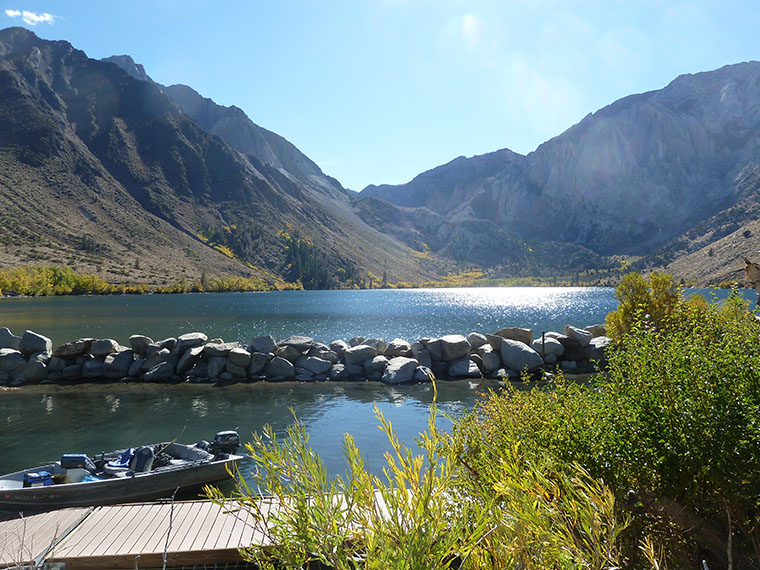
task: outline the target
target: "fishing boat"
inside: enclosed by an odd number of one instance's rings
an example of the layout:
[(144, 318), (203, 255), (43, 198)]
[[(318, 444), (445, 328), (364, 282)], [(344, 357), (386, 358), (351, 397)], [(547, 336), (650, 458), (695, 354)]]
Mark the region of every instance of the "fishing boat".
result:
[(239, 437), (236, 431), (223, 431), (216, 434), (212, 443), (204, 441), (192, 444), (180, 444), (173, 441), (118, 450), (93, 456), (85, 454), (64, 454), (59, 461), (0, 476), (0, 510), (28, 511), (132, 502), (173, 497), (178, 490), (186, 491), (228, 479), (230, 471), (243, 457), (236, 454), (240, 444)]

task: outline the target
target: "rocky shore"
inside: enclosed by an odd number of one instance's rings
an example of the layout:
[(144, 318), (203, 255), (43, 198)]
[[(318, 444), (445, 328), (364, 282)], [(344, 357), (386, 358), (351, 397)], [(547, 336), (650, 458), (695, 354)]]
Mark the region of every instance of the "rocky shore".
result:
[(567, 325), (563, 333), (549, 332), (535, 339), (531, 329), (511, 327), (488, 334), (473, 332), (467, 335), (453, 334), (437, 338), (423, 338), (411, 343), (406, 340), (356, 337), (347, 341), (335, 340), (328, 346), (303, 336), (293, 336), (277, 342), (272, 336), (257, 337), (246, 344), (207, 338), (205, 333), (195, 332), (157, 341), (143, 335), (131, 335), (128, 348), (111, 339), (82, 338), (54, 348), (49, 338), (32, 331), (16, 336), (7, 328), (0, 328), (0, 386), (118, 382), (178, 383), (183, 382), (224, 384), (258, 381), (276, 382), (283, 381), (311, 382), (320, 381), (379, 381), (390, 384), (473, 378), (518, 378), (522, 373), (559, 368), (567, 372), (589, 372), (604, 364), (606, 347), (611, 343), (602, 324), (582, 329)]

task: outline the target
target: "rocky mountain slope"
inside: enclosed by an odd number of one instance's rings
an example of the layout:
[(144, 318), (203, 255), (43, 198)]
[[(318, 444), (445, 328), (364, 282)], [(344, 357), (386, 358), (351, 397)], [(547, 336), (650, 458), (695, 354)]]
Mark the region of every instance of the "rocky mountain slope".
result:
[(301, 280), (307, 285), (322, 287), (359, 282), (371, 272), (381, 274), (386, 269), (394, 280), (418, 280), (432, 276), (447, 266), (414, 256), (405, 244), (368, 226), (354, 214), (348, 193), (287, 141), (253, 124), (238, 108), (221, 108), (181, 85), (165, 89), (149, 80), (143, 68), (135, 64), (129, 74), (113, 63), (93, 60), (66, 42), (46, 42), (23, 28), (0, 30), (0, 147), (0, 264), (9, 265), (39, 261), (65, 263), (81, 269), (98, 269), (130, 278), (156, 282), (198, 277), (201, 273), (259, 275), (269, 279)]
[[(423, 207), (435, 211), (454, 226), (479, 221), (492, 224), (508, 235), (534, 245), (548, 241), (572, 243), (603, 255), (644, 255), (648, 266), (663, 265), (726, 236), (726, 219), (737, 226), (754, 221), (757, 208), (751, 208), (760, 189), (757, 172), (760, 165), (760, 62), (751, 62), (723, 67), (716, 71), (680, 76), (662, 90), (626, 97), (600, 110), (524, 157), (507, 150), (469, 158), (460, 158), (416, 177), (406, 185), (366, 187), (360, 196), (383, 199), (405, 207)], [(688, 270), (684, 276), (711, 280), (726, 272), (717, 268), (709, 273)], [(736, 265), (740, 250), (725, 263)]]

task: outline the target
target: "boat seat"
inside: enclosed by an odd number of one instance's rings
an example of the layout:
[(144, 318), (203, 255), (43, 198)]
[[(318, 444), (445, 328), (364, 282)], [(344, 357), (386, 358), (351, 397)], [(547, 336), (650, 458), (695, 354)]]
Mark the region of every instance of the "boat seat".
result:
[(122, 452), (118, 458), (109, 461), (103, 465), (103, 472), (107, 474), (114, 475), (128, 471), (135, 452), (134, 448), (128, 448)]
[(133, 457), (130, 470), (135, 473), (148, 472), (151, 470), (155, 456), (153, 448), (148, 446), (144, 446), (137, 449)]

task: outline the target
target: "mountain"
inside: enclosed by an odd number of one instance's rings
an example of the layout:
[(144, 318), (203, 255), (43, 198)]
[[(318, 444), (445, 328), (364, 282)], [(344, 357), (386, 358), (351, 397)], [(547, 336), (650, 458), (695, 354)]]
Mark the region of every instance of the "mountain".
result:
[[(524, 156), (505, 150), (470, 158), (461, 158), (422, 174), (406, 184), (394, 186), (368, 186), (359, 196), (387, 200), (403, 207), (429, 208), (454, 225), (477, 222), (491, 223), (511, 237), (532, 244), (555, 242), (575, 244), (602, 255), (645, 255), (647, 265), (667, 264), (698, 246), (687, 236), (706, 235), (709, 243), (727, 235), (720, 223), (730, 217), (736, 225), (752, 221), (742, 212), (758, 199), (760, 158), (760, 62), (747, 62), (708, 72), (680, 76), (663, 89), (626, 97), (584, 118), (581, 122)], [(730, 257), (732, 265), (746, 249), (744, 240)], [(713, 277), (727, 273), (716, 267)]]
[(180, 277), (197, 278), (201, 273), (259, 275), (270, 281), (300, 279), (307, 286), (326, 287), (356, 283), (386, 270), (391, 280), (418, 280), (434, 276), (448, 265), (414, 256), (407, 246), (367, 225), (354, 212), (351, 196), (285, 139), (253, 124), (240, 109), (221, 107), (184, 86), (163, 87), (150, 80), (144, 69), (125, 55), (109, 62), (93, 60), (64, 41), (44, 41), (23, 28), (0, 29), (0, 152), (0, 264), (9, 265), (39, 261), (67, 263), (81, 269), (99, 269), (114, 281), (127, 277), (153, 282), (176, 281)]

